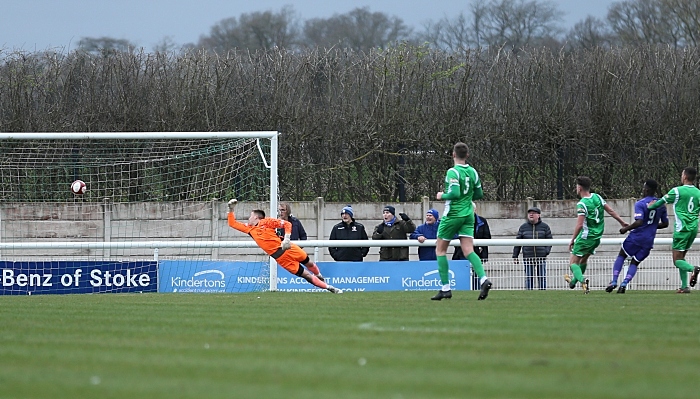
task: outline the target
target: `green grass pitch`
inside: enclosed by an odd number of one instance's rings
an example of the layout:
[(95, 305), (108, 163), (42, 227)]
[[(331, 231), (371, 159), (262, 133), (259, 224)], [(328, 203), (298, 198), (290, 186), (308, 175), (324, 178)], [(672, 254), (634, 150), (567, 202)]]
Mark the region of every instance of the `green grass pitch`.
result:
[(624, 295), (596, 291), (584, 296), (581, 291), (493, 291), (486, 301), (476, 301), (477, 292), (455, 291), (452, 300), (429, 301), (433, 292), (327, 293), (177, 294), (0, 296), (0, 398), (467, 398), (599, 398), (603, 397), (674, 398), (700, 397), (700, 292), (682, 296), (670, 291), (629, 291)]

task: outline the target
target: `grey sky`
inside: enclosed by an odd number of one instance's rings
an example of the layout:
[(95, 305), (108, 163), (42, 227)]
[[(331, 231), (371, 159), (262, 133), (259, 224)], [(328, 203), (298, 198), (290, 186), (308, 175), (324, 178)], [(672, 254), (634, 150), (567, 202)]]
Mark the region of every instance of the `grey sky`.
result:
[[(74, 0), (0, 0), (0, 50), (13, 50), (18, 49), (33, 51), (51, 48), (70, 50), (75, 48), (78, 40), (83, 37), (109, 37), (128, 40), (149, 50), (167, 36), (176, 44), (194, 43), (203, 35), (208, 34), (211, 27), (222, 19), (256, 11), (278, 10), (285, 5), (292, 5), (302, 20), (313, 18), (327, 18), (336, 13), (345, 13), (357, 7), (368, 6), (371, 11), (377, 11), (401, 18), (408, 25), (420, 31), (423, 23), (429, 20), (436, 21), (446, 16), (450, 17), (468, 9), (469, 0), (310, 0)], [(554, 0), (565, 15), (564, 26), (568, 28), (589, 15), (603, 18), (607, 13), (607, 9), (616, 0)]]

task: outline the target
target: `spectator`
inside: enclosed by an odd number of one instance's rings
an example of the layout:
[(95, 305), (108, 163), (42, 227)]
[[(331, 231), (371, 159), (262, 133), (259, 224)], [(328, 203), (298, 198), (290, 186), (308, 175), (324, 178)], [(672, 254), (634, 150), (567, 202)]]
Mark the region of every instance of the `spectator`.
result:
[[(291, 208), (289, 204), (284, 202), (281, 202), (278, 207), (279, 218), (286, 221), (290, 222), (292, 225), (292, 230), (290, 239), (293, 241), (302, 240), (307, 240), (307, 234), (302, 224), (299, 219), (293, 216)], [(281, 232), (282, 231), (278, 230), (278, 235), (282, 236)]]
[[(401, 220), (398, 220), (395, 215), (395, 207), (388, 205), (383, 208), (383, 222), (375, 227), (372, 237), (373, 240), (388, 239), (407, 239), (407, 235), (415, 231), (416, 227), (413, 221), (404, 213), (400, 213)], [(408, 247), (380, 247), (380, 261), (409, 261), (409, 251)]]
[[(341, 217), (342, 221), (334, 226), (330, 234), (330, 240), (368, 240), (367, 234), (363, 225), (355, 221), (352, 207), (348, 205), (341, 210)], [(361, 262), (368, 253), (370, 247), (329, 247), (329, 251), (332, 258), (336, 261), (348, 261)]]
[[(540, 290), (546, 290), (546, 258), (549, 254), (551, 250), (551, 246), (514, 246), (513, 251), (513, 257), (516, 264), (519, 263), (519, 256), (522, 248), (523, 261), (525, 268), (525, 286), (528, 291), (534, 289), (534, 276), (537, 275), (538, 285)], [(541, 210), (537, 207), (530, 207), (527, 213), (527, 221), (521, 225), (516, 237), (518, 239), (552, 239), (552, 235), (550, 227), (541, 220)]]
[[(437, 239), (437, 232), (439, 224), (439, 212), (435, 209), (430, 209), (425, 215), (426, 222), (418, 226), (409, 238), (412, 239), (417, 239), (419, 243), (423, 243), (428, 239)], [(433, 261), (437, 260), (435, 246), (418, 247), (418, 256), (420, 261)]]
[[(475, 220), (474, 225), (474, 239), (491, 239), (490, 229), (486, 219), (476, 214), (476, 205), (474, 205), (474, 216)], [(474, 251), (483, 263), (488, 262), (488, 246), (478, 246), (474, 245)], [(460, 246), (455, 248), (452, 260), (467, 260), (464, 255)], [(480, 289), (479, 279), (472, 269), (472, 277), (473, 275), (472, 285), (473, 289)]]

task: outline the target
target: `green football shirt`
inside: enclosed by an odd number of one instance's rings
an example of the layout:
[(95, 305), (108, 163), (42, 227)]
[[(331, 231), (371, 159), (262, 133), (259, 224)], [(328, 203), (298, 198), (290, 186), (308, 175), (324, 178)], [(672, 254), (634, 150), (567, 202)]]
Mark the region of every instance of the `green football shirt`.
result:
[(579, 234), (579, 237), (583, 239), (598, 239), (602, 237), (604, 230), (604, 206), (606, 202), (599, 194), (593, 193), (588, 197), (581, 198), (581, 199), (577, 204), (577, 216), (585, 216), (583, 228)]
[(700, 190), (692, 185), (683, 185), (672, 189), (658, 201), (649, 208), (654, 209), (665, 203), (673, 205), (675, 216), (675, 232), (697, 232), (698, 226), (698, 217), (700, 213)]
[(474, 214), (472, 202), (475, 190), (481, 189), (481, 183), (477, 171), (467, 163), (466, 165), (456, 165), (448, 170), (446, 174), (442, 199), (446, 200), (444, 217), (466, 217)]

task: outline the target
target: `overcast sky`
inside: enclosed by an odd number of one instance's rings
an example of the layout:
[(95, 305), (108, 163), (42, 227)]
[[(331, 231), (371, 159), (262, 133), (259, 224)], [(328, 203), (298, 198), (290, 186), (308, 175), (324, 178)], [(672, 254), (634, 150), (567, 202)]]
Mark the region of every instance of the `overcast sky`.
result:
[[(437, 21), (446, 16), (451, 17), (462, 11), (467, 11), (470, 0), (300, 0), (293, 1), (286, 0), (0, 0), (0, 50), (13, 50), (20, 49), (30, 51), (53, 49), (73, 50), (82, 37), (109, 37), (127, 40), (148, 50), (167, 37), (176, 44), (195, 43), (201, 35), (208, 35), (211, 27), (223, 19), (250, 12), (271, 10), (278, 11), (285, 5), (292, 5), (302, 20), (314, 18), (327, 18), (337, 13), (342, 14), (355, 8), (367, 6), (373, 12), (381, 12), (403, 19), (407, 25), (419, 31), (427, 20)], [(560, 9), (565, 13), (563, 25), (568, 28), (589, 15), (604, 18), (608, 8), (616, 0), (554, 0)]]

